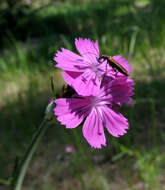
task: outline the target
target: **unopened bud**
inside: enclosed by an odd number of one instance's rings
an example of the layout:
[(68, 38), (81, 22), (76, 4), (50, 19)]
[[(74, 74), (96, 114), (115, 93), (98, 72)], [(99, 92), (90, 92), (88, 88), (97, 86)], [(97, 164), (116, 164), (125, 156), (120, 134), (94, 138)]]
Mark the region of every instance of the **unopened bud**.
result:
[(53, 100), (51, 100), (49, 104), (47, 106), (45, 112), (45, 119), (48, 120), (52, 120), (54, 116), (53, 109), (54, 111), (55, 104)]

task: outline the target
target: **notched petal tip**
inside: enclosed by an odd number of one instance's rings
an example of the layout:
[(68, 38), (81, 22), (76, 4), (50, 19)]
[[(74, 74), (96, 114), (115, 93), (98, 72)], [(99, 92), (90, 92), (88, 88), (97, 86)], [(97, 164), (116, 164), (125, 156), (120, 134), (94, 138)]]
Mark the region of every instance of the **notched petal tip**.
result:
[(106, 127), (109, 133), (115, 137), (119, 137), (127, 133), (127, 129), (129, 128), (128, 120), (121, 114), (109, 108), (106, 108), (106, 106), (103, 110), (103, 115), (105, 123), (105, 127)]
[(81, 55), (87, 60), (92, 63), (92, 62), (96, 61), (96, 57), (100, 56), (99, 55), (99, 52), (98, 41), (95, 42), (89, 38), (79, 38), (75, 39), (75, 44), (76, 48)]
[(103, 127), (102, 121), (100, 117), (97, 113), (98, 112), (92, 111), (86, 119), (83, 126), (83, 135), (84, 137), (91, 146), (91, 147), (100, 149), (103, 147), (101, 146), (106, 146), (106, 140)]
[(106, 142), (105, 144), (103, 144), (91, 145), (91, 148), (98, 149), (102, 149), (102, 148), (107, 146)]

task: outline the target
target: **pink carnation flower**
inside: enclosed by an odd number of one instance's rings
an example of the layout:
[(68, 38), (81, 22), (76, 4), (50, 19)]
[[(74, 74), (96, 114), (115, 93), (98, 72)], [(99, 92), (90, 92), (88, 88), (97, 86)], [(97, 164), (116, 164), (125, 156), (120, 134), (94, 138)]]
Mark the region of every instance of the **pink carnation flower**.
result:
[(71, 145), (66, 145), (65, 148), (66, 153), (70, 153), (68, 154), (75, 153), (76, 152), (75, 147)]
[[(101, 57), (100, 56), (98, 44), (98, 42), (96, 42), (91, 41), (93, 40), (80, 38), (75, 40), (75, 44), (78, 51), (79, 51), (80, 55), (76, 54), (69, 50), (62, 48), (62, 51), (58, 51), (55, 56), (54, 59), (58, 64), (55, 66), (64, 70), (63, 75), (65, 82), (67, 83), (74, 88), (79, 95), (86, 96), (94, 95), (99, 92), (101, 80), (106, 73), (107, 73), (112, 76), (124, 76), (120, 73), (116, 74), (113, 70), (109, 65), (108, 66), (106, 61), (102, 62), (104, 63), (99, 63), (97, 58)], [(131, 71), (130, 65), (128, 63), (126, 59), (121, 57), (122, 56), (113, 56), (114, 59), (126, 69), (128, 73)]]
[(100, 88), (95, 92), (95, 96), (83, 96), (75, 95), (71, 98), (62, 98), (55, 100), (56, 106), (53, 113), (57, 116), (57, 120), (63, 125), (70, 129), (74, 128), (78, 126), (85, 120), (83, 126), (83, 130), (82, 128), (83, 135), (90, 145), (95, 148), (101, 148), (102, 146), (106, 146), (106, 140), (104, 132), (104, 128), (105, 126), (109, 133), (115, 137), (118, 137), (125, 134), (129, 126), (127, 119), (123, 115), (119, 113), (114, 110), (114, 106), (119, 104), (126, 103), (130, 102), (131, 100), (130, 96), (134, 95), (133, 94), (133, 81), (127, 77), (119, 77), (114, 79), (110, 78), (104, 81)]

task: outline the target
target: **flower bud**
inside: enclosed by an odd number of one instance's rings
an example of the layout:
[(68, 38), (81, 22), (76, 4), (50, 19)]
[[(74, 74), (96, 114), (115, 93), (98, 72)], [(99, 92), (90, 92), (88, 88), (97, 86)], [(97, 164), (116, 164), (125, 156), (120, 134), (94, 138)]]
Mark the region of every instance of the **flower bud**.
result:
[(49, 104), (47, 106), (45, 112), (45, 119), (48, 120), (52, 120), (54, 116), (53, 109), (55, 108), (55, 104), (53, 100), (51, 100)]

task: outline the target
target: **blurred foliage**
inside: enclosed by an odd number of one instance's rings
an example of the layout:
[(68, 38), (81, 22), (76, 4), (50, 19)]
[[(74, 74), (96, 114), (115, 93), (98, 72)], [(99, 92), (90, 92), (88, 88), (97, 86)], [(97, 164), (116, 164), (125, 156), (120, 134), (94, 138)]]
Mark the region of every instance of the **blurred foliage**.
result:
[[(106, 36), (108, 32), (113, 37), (117, 36), (121, 38), (118, 40), (130, 40), (130, 37), (137, 29), (139, 34), (137, 38), (138, 42), (142, 44), (142, 39), (148, 37), (151, 44), (157, 44), (161, 39), (161, 32), (164, 32), (164, 18), (165, 16), (163, 8), (164, 6), (164, 1), (160, 1), (159, 3), (155, 3), (155, 1), (152, 1), (145, 6), (139, 6), (138, 3), (140, 1), (131, 0), (133, 1), (125, 0), (112, 0), (108, 1), (108, 0), (101, 1), (97, 0), (93, 1), (85, 1), (86, 3), (79, 1), (65, 1), (64, 6), (58, 1), (53, 1), (41, 6), (41, 5), (37, 7), (33, 6), (33, 2), (26, 4), (16, 0), (17, 1), (6, 1), (8, 5), (5, 9), (1, 5), (0, 18), (0, 28), (2, 28), (0, 35), (2, 36), (1, 40), (3, 41), (4, 38), (8, 38), (9, 33), (12, 33), (15, 39), (24, 40), (33, 37), (44, 37), (47, 35), (53, 34), (56, 35), (61, 34), (73, 36), (85, 35), (92, 36), (96, 34), (95, 38), (102, 36)], [(157, 30), (159, 30), (159, 36), (157, 36)]]

